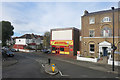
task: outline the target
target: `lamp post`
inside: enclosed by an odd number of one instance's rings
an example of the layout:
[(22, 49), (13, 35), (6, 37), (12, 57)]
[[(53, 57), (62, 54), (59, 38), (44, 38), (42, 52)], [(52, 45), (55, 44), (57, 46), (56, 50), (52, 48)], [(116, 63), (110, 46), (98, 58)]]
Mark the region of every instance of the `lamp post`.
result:
[(117, 48), (114, 43), (114, 7), (111, 7), (113, 14), (113, 47), (112, 45), (113, 51), (113, 62), (112, 67), (112, 71), (114, 71), (114, 53)]
[(115, 47), (114, 42), (114, 7), (111, 7), (113, 12), (113, 16), (112, 14), (113, 18), (113, 47), (112, 45), (113, 51), (113, 62), (112, 67), (112, 71), (114, 71), (114, 45)]

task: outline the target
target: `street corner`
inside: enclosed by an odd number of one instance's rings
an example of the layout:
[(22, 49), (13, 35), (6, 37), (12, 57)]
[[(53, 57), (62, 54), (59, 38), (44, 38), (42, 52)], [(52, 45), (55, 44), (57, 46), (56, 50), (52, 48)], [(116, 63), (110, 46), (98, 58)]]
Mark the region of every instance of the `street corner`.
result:
[(2, 60), (2, 65), (3, 67), (7, 67), (15, 64), (18, 63), (18, 60), (14, 58), (5, 58), (3, 59)]
[(58, 68), (54, 65), (54, 66), (51, 64), (47, 64), (43, 65), (42, 63), (42, 65), (44, 68), (45, 72), (51, 75), (55, 75), (59, 72)]

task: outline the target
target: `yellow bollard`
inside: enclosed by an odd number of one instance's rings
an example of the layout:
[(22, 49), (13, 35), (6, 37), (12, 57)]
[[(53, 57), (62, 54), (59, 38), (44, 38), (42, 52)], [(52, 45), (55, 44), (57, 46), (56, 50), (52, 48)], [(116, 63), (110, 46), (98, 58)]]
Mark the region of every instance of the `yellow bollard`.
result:
[(55, 64), (51, 64), (52, 66), (52, 72), (56, 71), (55, 70)]

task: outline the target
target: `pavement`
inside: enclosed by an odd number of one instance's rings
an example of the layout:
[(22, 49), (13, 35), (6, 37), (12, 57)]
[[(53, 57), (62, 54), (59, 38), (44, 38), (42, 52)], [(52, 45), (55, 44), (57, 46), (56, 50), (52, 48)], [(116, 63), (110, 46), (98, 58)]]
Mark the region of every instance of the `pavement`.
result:
[(3, 58), (2, 61), (2, 66), (5, 67), (13, 65), (17, 63), (18, 61), (16, 58), (12, 57), (6, 57), (8, 58)]
[[(101, 71), (112, 73), (114, 73), (120, 75), (119, 71), (120, 73), (120, 65), (119, 67), (117, 66), (114, 67), (115, 71), (112, 71), (112, 65), (104, 64), (91, 62), (76, 60), (76, 58), (75, 57), (77, 56), (72, 57), (70, 57), (63, 55), (47, 54), (43, 53), (45, 55), (49, 55), (46, 57), (50, 57), (49, 58), (57, 60), (66, 62), (70, 63), (84, 67), (96, 70)], [(38, 54), (39, 54), (39, 53), (38, 52)]]

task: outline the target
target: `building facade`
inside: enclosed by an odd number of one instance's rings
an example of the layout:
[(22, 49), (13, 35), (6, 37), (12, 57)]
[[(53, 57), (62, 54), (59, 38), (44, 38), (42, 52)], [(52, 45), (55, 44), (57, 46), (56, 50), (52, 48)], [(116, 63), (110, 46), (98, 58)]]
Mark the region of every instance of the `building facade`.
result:
[(51, 53), (56, 54), (60, 54), (65, 55), (74, 56), (78, 53), (76, 52), (79, 51), (79, 29), (72, 27), (74, 28), (70, 28), (56, 29), (51, 29), (51, 39), (50, 43), (51, 47)]
[[(101, 11), (90, 13), (87, 11), (85, 11), (83, 16), (81, 18), (82, 27), (81, 32), (82, 38), (81, 43), (81, 47), (80, 52), (81, 50), (81, 55), (86, 56), (96, 57), (100, 58), (112, 54), (113, 37), (113, 11), (111, 10), (104, 10), (106, 11)], [(114, 10), (114, 29), (115, 33), (114, 31), (115, 39), (115, 46), (117, 46), (117, 50), (115, 52), (115, 60), (119, 60), (120, 58), (120, 8), (118, 8)]]
[(31, 34), (26, 34), (24, 35), (23, 35), (19, 37), (15, 38), (15, 46), (14, 44), (13, 48), (18, 49), (25, 49), (26, 47), (30, 47), (32, 49), (36, 49), (38, 45), (39, 46), (41, 44), (43, 44), (43, 36)]

